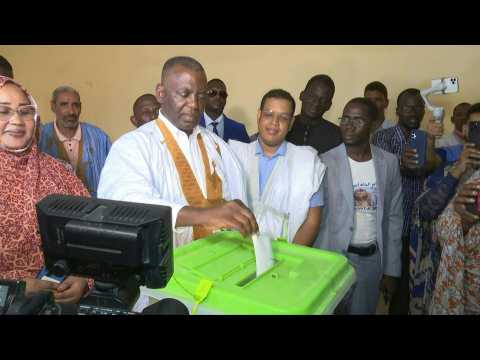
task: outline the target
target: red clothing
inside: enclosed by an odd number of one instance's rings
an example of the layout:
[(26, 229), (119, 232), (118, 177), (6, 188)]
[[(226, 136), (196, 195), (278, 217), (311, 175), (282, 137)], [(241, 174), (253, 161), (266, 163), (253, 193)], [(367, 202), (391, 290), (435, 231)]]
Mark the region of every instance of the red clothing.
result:
[(46, 196), (52, 194), (59, 194), (83, 196), (90, 196), (87, 190), (80, 180), (63, 165), (52, 157), (46, 154), (38, 152), (36, 143), (23, 154), (13, 154), (0, 149), (0, 278), (21, 280), (27, 278), (35, 278), (39, 270), (44, 266), (44, 262), (35, 207), (35, 204)]

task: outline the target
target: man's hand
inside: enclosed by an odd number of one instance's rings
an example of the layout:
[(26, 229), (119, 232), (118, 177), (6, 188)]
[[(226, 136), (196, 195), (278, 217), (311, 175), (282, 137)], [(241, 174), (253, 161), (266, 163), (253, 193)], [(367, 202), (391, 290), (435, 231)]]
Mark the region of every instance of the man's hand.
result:
[(419, 169), (419, 165), (418, 156), (416, 149), (411, 148), (407, 148), (405, 152), (402, 155), (400, 161), (400, 166), (402, 170), (406, 170), (415, 171)]
[(472, 182), (463, 184), (459, 189), (458, 194), (454, 200), (454, 209), (456, 213), (460, 216), (465, 229), (477, 222), (480, 218), (478, 215), (470, 213), (466, 208), (467, 205), (471, 205), (476, 203), (477, 196), (480, 191), (480, 179)]
[(431, 135), (437, 138), (439, 138), (443, 136), (444, 131), (443, 122), (439, 122), (433, 119), (430, 119), (427, 124), (426, 132)]
[(464, 174), (466, 170), (471, 168), (475, 169), (480, 167), (480, 150), (476, 149), (474, 144), (468, 143), (465, 146), (459, 159), (450, 172), (452, 176), (458, 179)]
[(54, 293), (55, 302), (60, 303), (78, 303), (84, 294), (86, 290), (87, 284), (87, 279), (73, 276), (69, 276), (59, 285)]
[(50, 281), (42, 280), (32, 278), (28, 278), (24, 280), (26, 284), (25, 295), (27, 296), (31, 296), (36, 293), (43, 291), (54, 291), (58, 288), (59, 284)]
[(239, 200), (234, 200), (232, 201), (224, 202), (220, 205), (210, 208), (199, 208), (187, 206), (183, 207), (179, 212), (177, 216), (176, 227), (203, 225), (213, 230), (224, 228), (228, 229), (237, 230), (242, 233), (243, 236), (248, 236), (258, 231), (258, 226), (254, 214)]
[(254, 233), (258, 232), (258, 226), (254, 214), (239, 200), (235, 200), (226, 202), (219, 206), (213, 208), (205, 209), (205, 225), (217, 229), (223, 228), (237, 230), (242, 233), (243, 236), (248, 236)]
[(397, 291), (398, 283), (398, 278), (387, 275), (383, 275), (383, 277), (380, 284), (380, 288), (381, 292), (385, 298), (385, 302), (388, 303), (392, 297), (395, 292)]

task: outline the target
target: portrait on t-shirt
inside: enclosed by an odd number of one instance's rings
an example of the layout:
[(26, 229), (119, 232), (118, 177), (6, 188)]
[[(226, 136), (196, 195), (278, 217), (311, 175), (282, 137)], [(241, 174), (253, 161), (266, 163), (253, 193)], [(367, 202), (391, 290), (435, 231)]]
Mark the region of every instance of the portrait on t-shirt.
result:
[(376, 210), (377, 206), (377, 195), (376, 182), (372, 183), (373, 182), (361, 182), (359, 183), (354, 183), (354, 195), (355, 209), (359, 211), (366, 212), (371, 212)]

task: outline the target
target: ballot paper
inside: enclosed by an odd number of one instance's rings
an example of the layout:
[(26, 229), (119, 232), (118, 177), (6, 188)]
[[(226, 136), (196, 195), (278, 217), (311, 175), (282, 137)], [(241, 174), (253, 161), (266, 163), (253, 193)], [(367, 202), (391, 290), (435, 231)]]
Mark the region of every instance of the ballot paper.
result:
[(253, 242), (256, 261), (256, 275), (257, 277), (269, 269), (274, 265), (274, 261), (272, 249), (272, 240), (268, 236), (260, 234), (252, 234), (252, 240)]

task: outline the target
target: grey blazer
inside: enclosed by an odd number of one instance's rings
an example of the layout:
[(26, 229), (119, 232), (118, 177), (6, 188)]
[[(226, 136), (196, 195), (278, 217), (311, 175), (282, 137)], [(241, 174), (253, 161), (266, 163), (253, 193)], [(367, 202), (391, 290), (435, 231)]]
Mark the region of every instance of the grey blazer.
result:
[[(322, 184), (325, 204), (322, 214), (322, 220), (320, 231), (314, 244), (318, 248), (345, 253), (353, 236), (354, 224), (354, 205), (352, 177), (345, 146), (342, 144), (319, 156), (327, 167), (326, 173)], [(401, 178), (397, 157), (375, 146), (371, 145), (377, 184), (378, 195), (377, 200), (377, 241), (381, 256), (384, 274), (398, 277), (401, 273), (401, 259), (403, 215), (402, 204), (403, 200)]]

